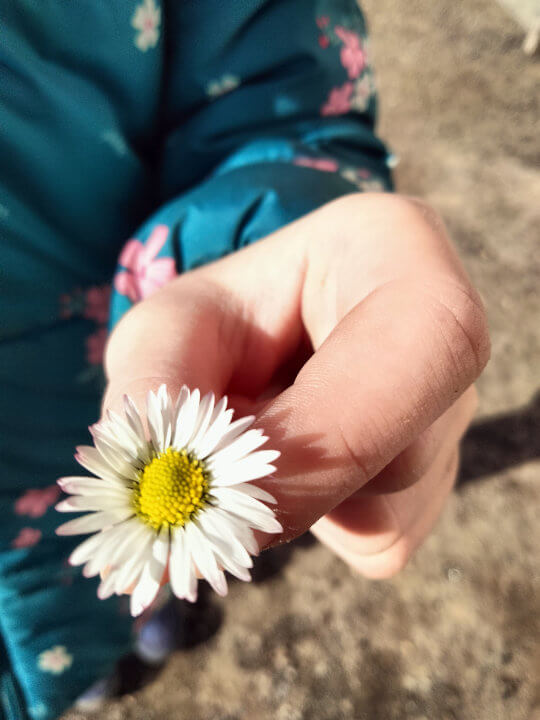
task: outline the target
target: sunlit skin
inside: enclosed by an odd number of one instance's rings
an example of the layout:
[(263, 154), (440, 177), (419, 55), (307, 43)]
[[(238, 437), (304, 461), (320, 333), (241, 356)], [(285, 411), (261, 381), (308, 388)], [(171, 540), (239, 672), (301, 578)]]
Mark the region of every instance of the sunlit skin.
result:
[(280, 538), (259, 535), (260, 548), (290, 540), (311, 528), (315, 535), (356, 570), (371, 578), (385, 578), (400, 570), (432, 528), (456, 479), (459, 442), (476, 409), (474, 383), (489, 358), (489, 340), (484, 310), (435, 212), (416, 200), (391, 195), (363, 194), (338, 199), (253, 245), (219, 261), (178, 277), (127, 313), (111, 335), (106, 354), (107, 390), (103, 406), (120, 409), (124, 392), (129, 393), (142, 408), (146, 393), (165, 382), (174, 397), (183, 384), (230, 397), (238, 416), (255, 413), (257, 426), (270, 436), (269, 446), (282, 451), (275, 476), (256, 482), (278, 499), (277, 517), (286, 529)]

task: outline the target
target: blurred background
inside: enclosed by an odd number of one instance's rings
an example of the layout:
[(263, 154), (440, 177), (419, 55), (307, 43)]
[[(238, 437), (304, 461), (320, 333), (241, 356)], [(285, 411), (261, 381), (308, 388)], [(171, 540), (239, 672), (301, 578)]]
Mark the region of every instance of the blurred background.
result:
[(309, 537), (261, 556), (252, 586), (232, 585), (227, 602), (209, 595), (187, 613), (185, 630), (179, 632), (179, 648), (164, 667), (151, 671), (129, 658), (122, 666), (120, 696), (97, 713), (68, 712), (63, 720), (338, 720), (540, 720), (540, 226), (539, 55), (524, 53), (534, 50), (534, 16), (540, 9), (534, 0), (470, 0), (364, 0), (380, 92), (380, 132), (400, 159), (396, 172), (398, 190), (424, 198), (441, 213), (488, 308), (493, 342), (492, 361), (479, 382), (480, 406), (477, 419), (464, 441), (460, 482), (434, 533), (402, 573), (390, 581), (369, 582), (357, 576)]

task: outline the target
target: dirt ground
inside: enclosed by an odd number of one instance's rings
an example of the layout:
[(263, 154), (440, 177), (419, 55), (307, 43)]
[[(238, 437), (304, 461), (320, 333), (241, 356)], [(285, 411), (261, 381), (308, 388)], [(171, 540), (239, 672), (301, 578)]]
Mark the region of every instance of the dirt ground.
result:
[(479, 384), (481, 402), (478, 418), (464, 442), (461, 481), (436, 530), (403, 573), (391, 581), (370, 582), (357, 576), (309, 537), (261, 557), (253, 585), (233, 584), (226, 602), (209, 596), (190, 612), (189, 629), (178, 650), (164, 667), (152, 674), (130, 665), (123, 669), (129, 690), (94, 715), (68, 711), (63, 720), (444, 720), (538, 720), (540, 716), (540, 300), (540, 191), (538, 121), (540, 58), (528, 58), (521, 52), (522, 30), (493, 0), (459, 3), (452, 0), (365, 0), (381, 95), (381, 134), (390, 142), (401, 161), (396, 173), (399, 190), (425, 198), (441, 212), (488, 307), (493, 339), (493, 358)]

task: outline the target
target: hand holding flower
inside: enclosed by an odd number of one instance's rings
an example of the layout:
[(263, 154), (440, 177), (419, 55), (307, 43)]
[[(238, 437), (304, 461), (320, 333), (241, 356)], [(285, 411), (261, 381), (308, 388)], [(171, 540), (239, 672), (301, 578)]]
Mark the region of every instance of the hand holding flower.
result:
[(313, 526), (313, 531), (352, 566), (370, 577), (385, 577), (400, 569), (433, 525), (456, 476), (459, 440), (471, 419), (476, 401), (473, 383), (488, 359), (489, 344), (483, 308), (434, 213), (417, 201), (387, 195), (369, 194), (343, 197), (288, 226), (264, 240), (218, 262), (180, 276), (127, 313), (112, 334), (105, 358), (109, 383), (103, 409), (120, 409), (127, 392), (141, 410), (146, 393), (165, 383), (175, 399), (184, 384), (221, 396), (227, 394), (240, 415), (249, 413), (270, 438), (268, 446), (281, 452), (276, 472), (255, 480), (257, 487), (277, 500), (275, 513), (284, 530), (279, 536), (257, 532), (258, 547), (289, 540)]

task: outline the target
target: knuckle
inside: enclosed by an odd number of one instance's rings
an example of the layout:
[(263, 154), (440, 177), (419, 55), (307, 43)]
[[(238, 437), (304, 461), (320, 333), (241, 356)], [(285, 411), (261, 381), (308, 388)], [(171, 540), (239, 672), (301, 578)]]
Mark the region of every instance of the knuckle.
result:
[(401, 211), (407, 210), (406, 211), (415, 215), (428, 225), (430, 228), (438, 233), (444, 233), (444, 223), (438, 212), (430, 205), (423, 200), (423, 199), (411, 196), (401, 196)]
[(458, 372), (466, 376), (469, 380), (469, 384), (478, 377), (489, 360), (490, 354), (490, 342), (486, 314), (481, 302), (474, 291), (460, 285), (444, 283), (435, 296), (435, 320), (439, 334), (446, 342), (447, 347)]
[(430, 222), (435, 222), (439, 225), (442, 225), (442, 221), (434, 209), (430, 206), (422, 199), (398, 193), (380, 192), (353, 192), (338, 198), (328, 203), (325, 207), (332, 208), (336, 210), (353, 210), (356, 208), (364, 208), (368, 203), (371, 205), (376, 204), (383, 210), (399, 213), (404, 212), (413, 212), (421, 215)]
[(338, 214), (336, 216), (348, 219), (358, 214), (362, 220), (368, 206), (373, 213), (384, 218), (396, 227), (406, 226), (410, 221), (420, 222), (426, 225), (438, 234), (445, 234), (444, 223), (441, 217), (434, 208), (429, 205), (422, 199), (401, 194), (387, 193), (362, 193), (358, 192), (341, 197), (328, 205)]
[(338, 421), (336, 425), (344, 452), (344, 457), (348, 458), (352, 467), (354, 468), (358, 486), (362, 486), (369, 482), (374, 476), (377, 468), (381, 467), (385, 455), (384, 448), (384, 442), (385, 432), (373, 422), (370, 428), (361, 433), (356, 429)]

